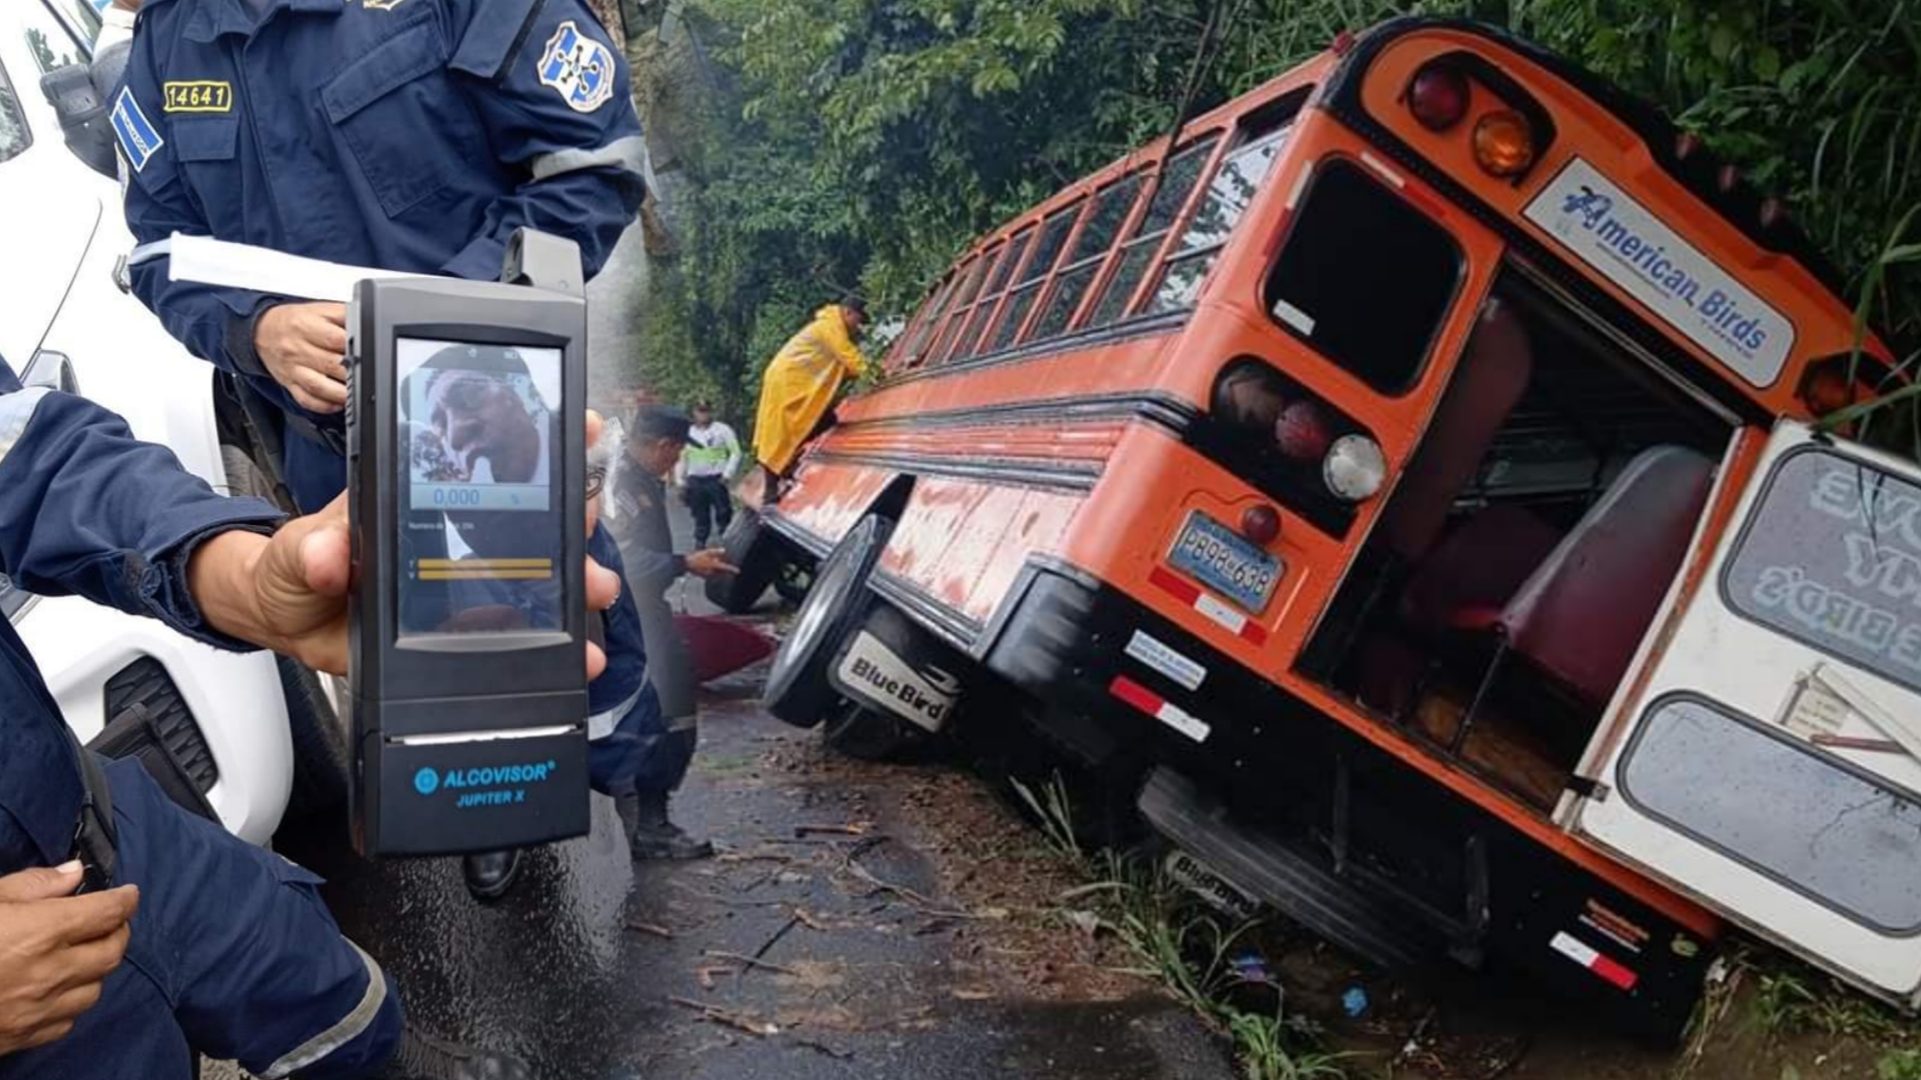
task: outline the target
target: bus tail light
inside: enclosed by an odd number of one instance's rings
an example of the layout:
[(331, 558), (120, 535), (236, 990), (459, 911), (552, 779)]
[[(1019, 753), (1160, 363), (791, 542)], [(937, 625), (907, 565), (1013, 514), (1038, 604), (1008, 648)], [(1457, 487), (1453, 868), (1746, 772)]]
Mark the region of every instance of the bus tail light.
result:
[(1801, 388), (1799, 396), (1815, 417), (1823, 417), (1853, 404), (1857, 395), (1852, 392), (1844, 373), (1834, 365), (1819, 365), (1810, 368)]
[(1504, 109), (1487, 113), (1477, 122), (1473, 134), (1473, 151), (1477, 163), (1485, 172), (1497, 177), (1510, 177), (1519, 175), (1533, 163), (1536, 151), (1532, 129), (1527, 119), (1519, 111)]
[(1270, 505), (1260, 504), (1244, 510), (1241, 519), (1241, 533), (1248, 540), (1258, 546), (1265, 547), (1277, 540), (1281, 530), (1281, 519), (1278, 511)]
[(1328, 491), (1346, 502), (1361, 502), (1379, 491), (1386, 478), (1386, 461), (1380, 446), (1370, 437), (1358, 433), (1346, 435), (1334, 441), (1323, 464), (1323, 475)]
[(1445, 62), (1433, 61), (1420, 68), (1410, 80), (1406, 93), (1408, 108), (1417, 121), (1430, 131), (1445, 131), (1460, 122), (1467, 112), (1470, 96), (1469, 80), (1461, 70)]
[(1298, 461), (1312, 461), (1322, 459), (1333, 439), (1329, 423), (1319, 406), (1312, 401), (1298, 400), (1284, 406), (1274, 424), (1274, 437), (1276, 446), (1285, 457)]
[(1893, 372), (1878, 358), (1864, 353), (1858, 356), (1844, 355), (1832, 356), (1808, 366), (1797, 388), (1797, 396), (1815, 418), (1821, 418), (1860, 403), (1870, 401), (1903, 385), (1907, 380), (1905, 376)]

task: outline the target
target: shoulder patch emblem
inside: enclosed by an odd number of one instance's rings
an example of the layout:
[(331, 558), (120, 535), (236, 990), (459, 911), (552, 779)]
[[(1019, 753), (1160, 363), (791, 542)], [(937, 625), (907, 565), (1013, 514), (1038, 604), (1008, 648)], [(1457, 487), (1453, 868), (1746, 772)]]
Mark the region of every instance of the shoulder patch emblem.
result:
[(163, 83), (163, 108), (166, 113), (224, 113), (232, 110), (232, 95), (230, 82), (215, 80), (197, 80), (193, 81), (171, 81)]
[(609, 48), (590, 35), (582, 32), (573, 20), (562, 22), (537, 61), (540, 83), (554, 88), (574, 111), (586, 113), (595, 111), (611, 99), (616, 81), (615, 60)]
[(166, 143), (142, 111), (130, 88), (122, 88), (111, 114), (111, 121), (121, 146), (133, 171), (137, 174)]

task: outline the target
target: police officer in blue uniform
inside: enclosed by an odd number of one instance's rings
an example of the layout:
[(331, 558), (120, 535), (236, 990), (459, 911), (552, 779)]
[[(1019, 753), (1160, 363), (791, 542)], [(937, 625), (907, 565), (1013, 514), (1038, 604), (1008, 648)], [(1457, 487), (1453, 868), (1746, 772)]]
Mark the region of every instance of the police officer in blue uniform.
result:
[[(168, 244), (173, 233), (208, 236), (351, 265), (488, 280), (498, 277), (506, 244), (516, 227), (530, 226), (577, 241), (588, 278), (597, 272), (642, 202), (646, 152), (624, 62), (583, 0), (146, 0), (123, 85), (113, 96), (110, 117), (128, 166), (127, 219), (140, 245), (130, 260), (134, 290), (190, 350), (226, 371), (250, 407), (248, 417), (278, 427), (282, 478), (301, 510), (316, 511), (343, 489), (345, 309), (341, 305), (171, 280)], [(482, 899), (504, 894), (518, 867), (517, 852), (498, 852), (466, 858), (468, 887)], [(612, 710), (640, 703), (613, 677), (593, 686), (590, 704), (603, 729), (620, 719)], [(593, 553), (617, 569), (618, 551), (598, 537)]]
[[(47, 1003), (47, 1014), (20, 1018), (18, 1002), (0, 993), (0, 1078), (134, 1077), (187, 1080), (191, 1051), (238, 1061), (262, 1078), (404, 1077), (425, 1080), (508, 1080), (529, 1074), (515, 1061), (421, 1036), (404, 1027), (398, 998), (377, 964), (340, 935), (317, 894), (319, 878), (275, 855), (252, 847), (171, 803), (136, 761), (105, 762), (80, 749), (12, 625), (0, 621), (0, 886), (0, 957), (35, 956), (6, 972), (8, 982), (35, 974), (81, 991)], [(135, 441), (120, 418), (81, 398), (21, 385), (0, 362), (0, 570), (30, 592), (79, 595), (126, 612), (154, 617), (198, 640), (222, 648), (274, 647), (324, 671), (345, 669), (348, 551), (343, 507), (284, 524), (266, 502), (217, 496), (163, 448)], [(118, 888), (122, 913), (138, 898), (128, 933), (86, 942), (91, 973), (61, 981), (63, 947), (31, 932), (83, 877), (89, 890)], [(619, 585), (607, 572), (589, 568), (589, 602), (604, 607)], [(90, 983), (124, 946), (92, 1005)]]

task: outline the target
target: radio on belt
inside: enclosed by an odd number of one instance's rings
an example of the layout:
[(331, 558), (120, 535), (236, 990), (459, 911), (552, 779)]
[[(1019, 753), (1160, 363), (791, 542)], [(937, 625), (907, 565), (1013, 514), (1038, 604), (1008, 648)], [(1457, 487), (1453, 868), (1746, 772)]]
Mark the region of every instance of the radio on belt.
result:
[(578, 248), (572, 242), (524, 230), (510, 243), (502, 283), (430, 279), (364, 280), (356, 284), (349, 313), (348, 408), (349, 499), (357, 579), (350, 598), (350, 676), (355, 757), (352, 798), (354, 845), (365, 855), (428, 855), (505, 848), (581, 836), (589, 830), (585, 667), (585, 305)]

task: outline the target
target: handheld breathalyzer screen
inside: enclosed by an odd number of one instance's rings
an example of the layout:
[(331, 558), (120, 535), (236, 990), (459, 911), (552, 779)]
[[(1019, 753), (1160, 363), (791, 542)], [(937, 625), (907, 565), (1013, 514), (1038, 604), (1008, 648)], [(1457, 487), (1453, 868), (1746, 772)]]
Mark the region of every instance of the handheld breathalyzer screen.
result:
[[(391, 277), (357, 282), (349, 315), (348, 502), (356, 570), (349, 601), (349, 682), (355, 763), (350, 798), (355, 846), (366, 856), (429, 855), (495, 850), (583, 835), (588, 831), (586, 533), (585, 300), (575, 292), (519, 284)], [(555, 282), (579, 282), (578, 255), (567, 245)]]
[(402, 486), (399, 636), (446, 633), (476, 634), (549, 630), (560, 627), (560, 591), (554, 555), (561, 547), (563, 526), (555, 493), (562, 357), (559, 348), (484, 345), (405, 337), (396, 340), (395, 354), (402, 418), (398, 481)]

